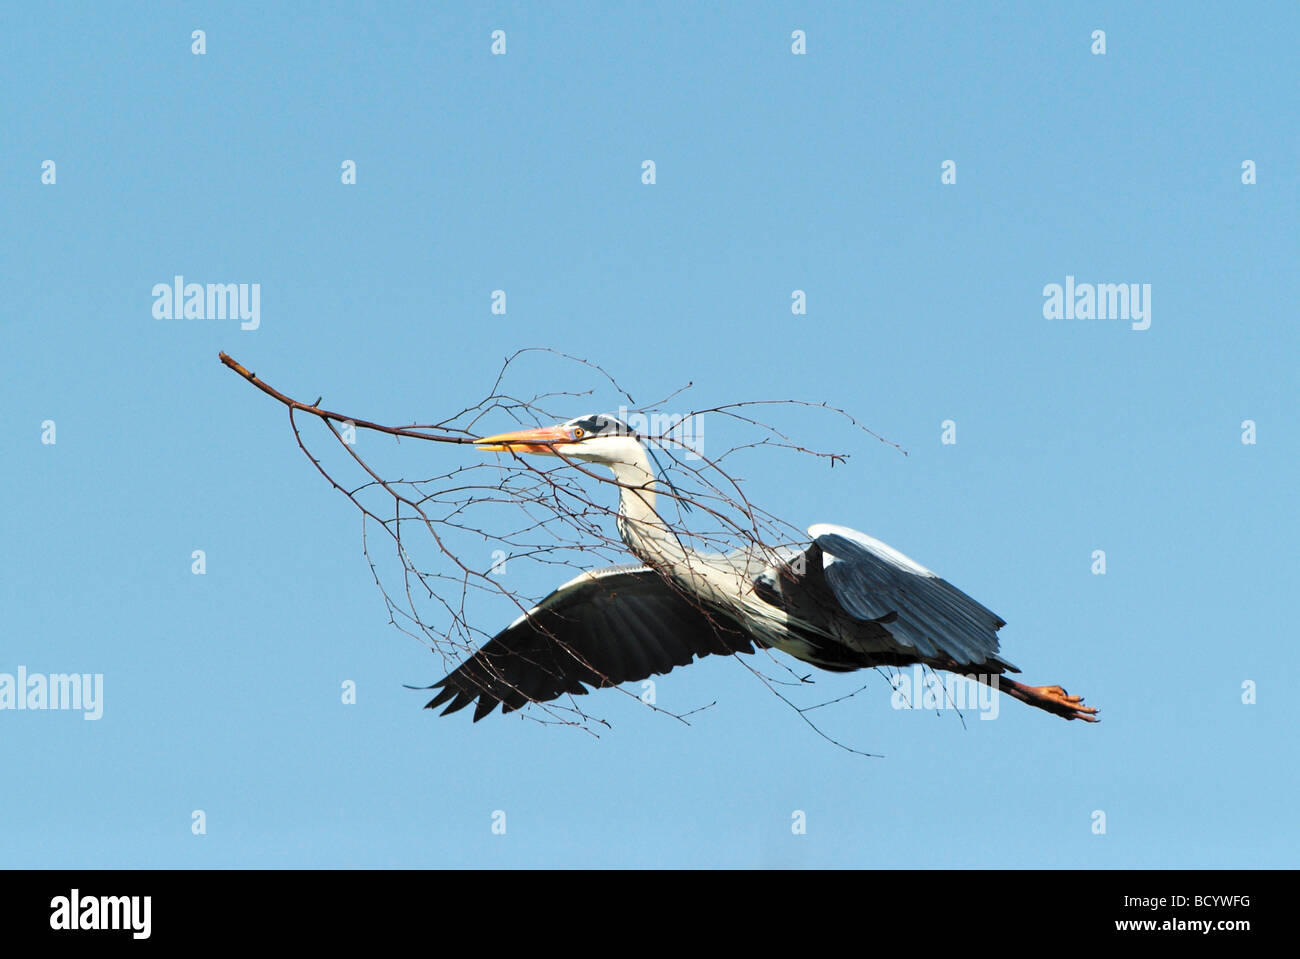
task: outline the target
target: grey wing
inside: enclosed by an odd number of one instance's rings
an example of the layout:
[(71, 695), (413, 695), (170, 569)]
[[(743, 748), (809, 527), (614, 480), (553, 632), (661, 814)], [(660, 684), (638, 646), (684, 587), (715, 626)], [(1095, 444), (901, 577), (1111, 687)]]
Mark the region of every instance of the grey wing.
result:
[(931, 659), (950, 659), (961, 665), (977, 665), (992, 661), (1018, 673), (1018, 669), (998, 655), (999, 645), (996, 633), (1006, 623), (998, 615), (929, 570), (880, 541), (850, 528), (828, 524), (810, 526), (808, 533), (825, 555), (824, 573), (827, 584), (843, 609), (855, 619), (880, 623), (899, 647)]
[(749, 636), (728, 619), (706, 612), (672, 587), (659, 573), (645, 567), (617, 567), (585, 573), (566, 583), (492, 639), (464, 663), (430, 688), (440, 690), (425, 708), (435, 708), (447, 702), (443, 716), (463, 708), (478, 699), (473, 721), (478, 721), (500, 704), (504, 714), (533, 702), (550, 701), (564, 694), (586, 694), (586, 686), (601, 688), (669, 672), (675, 666), (687, 665), (697, 656), (753, 651)]

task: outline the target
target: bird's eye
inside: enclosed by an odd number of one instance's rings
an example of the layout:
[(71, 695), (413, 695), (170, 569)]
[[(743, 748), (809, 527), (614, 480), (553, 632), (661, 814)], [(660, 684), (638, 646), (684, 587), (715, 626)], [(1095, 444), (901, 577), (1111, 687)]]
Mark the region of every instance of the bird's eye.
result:
[(575, 427), (574, 432), (575, 438), (580, 439), (585, 435), (584, 429), (580, 427)]

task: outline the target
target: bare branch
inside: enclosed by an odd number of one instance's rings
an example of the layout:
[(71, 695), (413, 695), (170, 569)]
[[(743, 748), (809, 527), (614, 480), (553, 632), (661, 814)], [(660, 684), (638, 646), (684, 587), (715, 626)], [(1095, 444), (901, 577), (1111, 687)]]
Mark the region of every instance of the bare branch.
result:
[[(596, 564), (626, 563), (628, 550), (617, 534), (615, 487), (625, 488), (611, 475), (562, 454), (545, 463), (511, 453), (412, 479), (402, 478), (401, 462), (379, 463), (399, 450), (382, 444), (361, 455), (352, 429), (404, 439), (466, 445), (483, 433), (500, 431), (500, 419), (519, 426), (568, 420), (575, 400), (610, 396), (651, 420), (663, 414), (671, 428), (638, 432), (643, 444), (665, 458), (656, 490), (661, 516), (680, 539), (717, 554), (741, 550), (776, 561), (807, 544), (802, 531), (750, 503), (741, 480), (722, 465), (743, 451), (788, 452), (842, 464), (847, 453), (811, 450), (759, 416), (759, 407), (830, 411), (866, 435), (906, 452), (830, 404), (793, 400), (731, 402), (672, 416), (655, 412), (690, 389), (690, 382), (648, 408), (635, 408), (631, 394), (598, 364), (549, 348), (527, 348), (507, 356), (486, 397), (435, 423), (391, 426), (301, 402), (269, 385), (225, 353), (219, 355), (224, 365), (287, 408), (293, 439), (319, 474), (357, 508), (362, 518), (362, 551), (393, 626), (431, 648), (449, 669), (477, 650), (494, 635), (473, 623), (500, 623), (500, 603), (506, 600), (517, 614), (526, 613), (557, 585), (556, 568), (567, 578)], [(860, 690), (810, 705), (798, 705), (777, 687), (800, 689), (813, 685), (811, 677), (795, 675), (786, 662), (764, 648), (765, 661), (791, 678), (784, 680), (767, 675), (751, 660), (734, 658), (826, 741), (857, 755), (871, 755), (825, 733), (808, 716), (812, 711), (854, 697)], [(567, 380), (577, 372), (594, 380), (588, 388), (518, 395), (506, 381), (524, 360), (563, 363)], [(594, 735), (609, 722), (586, 712), (573, 695), (548, 702), (534, 702), (520, 714), (534, 721), (578, 727)], [(708, 416), (724, 417), (736, 435), (735, 444), (709, 457), (675, 427)], [(682, 722), (713, 703), (670, 710), (610, 681), (575, 649), (563, 648), (609, 687)], [(320, 419), (336, 443), (316, 451), (303, 436), (300, 414)], [(733, 627), (671, 580), (670, 584), (722, 629)], [(376, 553), (371, 528), (382, 530), (391, 550)], [(358, 478), (343, 482), (345, 472)]]

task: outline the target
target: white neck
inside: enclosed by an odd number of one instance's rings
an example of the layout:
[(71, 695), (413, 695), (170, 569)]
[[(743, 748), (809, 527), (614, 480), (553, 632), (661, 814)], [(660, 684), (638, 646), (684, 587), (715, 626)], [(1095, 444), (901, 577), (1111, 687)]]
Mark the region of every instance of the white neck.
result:
[(752, 587), (733, 565), (716, 562), (707, 555), (693, 552), (684, 545), (656, 508), (658, 484), (645, 449), (634, 438), (626, 437), (615, 450), (608, 448), (600, 460), (612, 469), (620, 488), (620, 499), (617, 523), (621, 539), (642, 562), (681, 583), (689, 596), (727, 606), (732, 606), (737, 595), (746, 596), (752, 594)]
[(644, 447), (633, 438), (627, 437), (617, 448), (617, 459), (605, 460), (619, 485), (620, 500), (617, 524), (621, 538), (638, 557), (649, 564), (657, 566), (683, 564), (687, 559), (683, 546), (656, 510), (658, 482)]

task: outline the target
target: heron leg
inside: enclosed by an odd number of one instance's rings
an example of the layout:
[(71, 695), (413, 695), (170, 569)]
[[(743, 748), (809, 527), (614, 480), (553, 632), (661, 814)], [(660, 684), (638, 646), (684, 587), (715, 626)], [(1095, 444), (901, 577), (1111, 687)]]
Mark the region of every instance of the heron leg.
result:
[(979, 674), (976, 679), (1029, 705), (1045, 710), (1068, 720), (1081, 720), (1094, 723), (1099, 721), (1096, 715), (1098, 708), (1083, 706), (1083, 696), (1072, 696), (1063, 688), (1057, 685), (1043, 686), (1031, 686), (1017, 682), (999, 674), (991, 675)]

